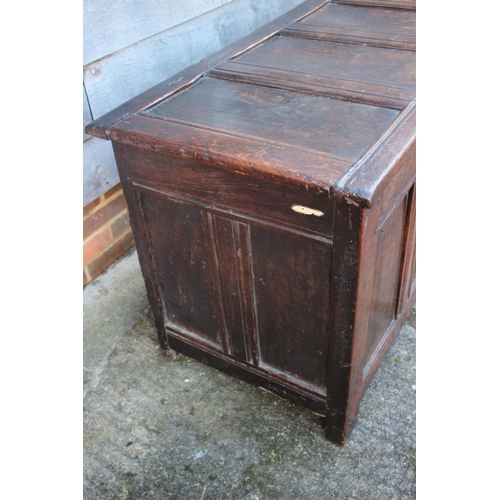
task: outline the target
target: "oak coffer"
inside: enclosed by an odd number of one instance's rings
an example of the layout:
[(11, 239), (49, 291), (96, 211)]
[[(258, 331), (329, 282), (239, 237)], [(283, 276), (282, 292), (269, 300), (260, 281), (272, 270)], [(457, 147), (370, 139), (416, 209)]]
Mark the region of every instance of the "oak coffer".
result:
[(335, 443), (344, 444), (355, 424), (361, 396), (413, 307), (415, 292), (415, 8), (413, 0), (308, 0), (273, 22), (165, 82), (156, 86), (87, 126), (88, 134), (112, 141), (142, 269), (162, 349), (178, 351), (291, 400), (326, 417), (326, 436)]

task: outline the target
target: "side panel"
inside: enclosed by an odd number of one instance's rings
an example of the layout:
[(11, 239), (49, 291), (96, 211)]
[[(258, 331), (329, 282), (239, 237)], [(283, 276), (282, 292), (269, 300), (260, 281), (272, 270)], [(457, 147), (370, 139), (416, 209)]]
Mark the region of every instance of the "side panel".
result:
[(382, 222), (376, 231), (377, 245), (375, 264), (375, 274), (372, 295), (372, 303), (368, 337), (366, 347), (366, 355), (365, 362), (367, 362), (396, 317), (396, 303), (398, 295), (402, 249), (406, 209), (406, 198)]
[(397, 333), (414, 301), (416, 284), (415, 279), (416, 256), (415, 249), (415, 186), (412, 186), (388, 214), (382, 214), (375, 236), (377, 247), (375, 266), (375, 273), (371, 295), (370, 316), (364, 348), (362, 383), (364, 389), (374, 374), (377, 367), (394, 340)]

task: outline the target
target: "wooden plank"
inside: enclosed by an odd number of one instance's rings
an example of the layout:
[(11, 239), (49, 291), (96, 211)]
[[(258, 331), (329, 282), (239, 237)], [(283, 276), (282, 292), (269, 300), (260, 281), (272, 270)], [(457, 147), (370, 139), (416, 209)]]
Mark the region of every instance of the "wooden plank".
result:
[[(92, 121), (92, 117), (85, 89), (85, 87), (83, 87), (83, 128)], [(83, 141), (89, 140), (91, 136), (85, 133), (85, 130), (83, 130)]]
[[(332, 178), (338, 178), (349, 169), (350, 163), (288, 147), (286, 148), (268, 143), (229, 135), (209, 130), (197, 129), (184, 124), (169, 121), (167, 128), (165, 121), (134, 115), (113, 128), (109, 131), (111, 140), (132, 146), (138, 146), (144, 150), (167, 154), (176, 157), (196, 160), (202, 164), (214, 166), (220, 169), (250, 176), (259, 177), (276, 182), (281, 178), (311, 189), (330, 190)], [(300, 164), (300, 170), (296, 168)], [(188, 142), (189, 148), (185, 147)]]
[[(285, 147), (322, 155), (349, 162), (356, 160), (397, 115), (396, 111), (382, 108), (265, 87), (205, 78), (194, 85), (189, 92), (180, 93), (143, 113), (151, 116), (191, 124), (202, 128)], [(227, 110), (239, 110), (234, 113)]]
[(416, 31), (415, 26), (416, 17), (415, 12), (409, 11), (386, 8), (363, 7), (351, 5), (343, 5), (334, 3), (330, 3), (319, 11), (310, 15), (304, 20), (304, 24), (321, 26), (336, 27), (357, 30), (365, 30), (391, 34), (415, 36)]
[(312, 40), (277, 36), (230, 62), (263, 66), (267, 68), (278, 69), (351, 81), (385, 87), (387, 92), (389, 88), (407, 90), (407, 94), (401, 93), (380, 94), (399, 98), (413, 100), (416, 86), (415, 54), (407, 51), (386, 50), (381, 48), (340, 43), (330, 43)]
[(283, 35), (320, 41), (359, 44), (375, 47), (416, 51), (416, 46), (415, 37), (411, 35), (399, 34), (390, 34), (383, 32), (339, 27), (335, 27), (311, 25), (300, 23), (295, 23), (282, 31)]
[(257, 85), (332, 98), (394, 109), (403, 109), (408, 100), (405, 100), (383, 96), (393, 90), (371, 85), (369, 91), (365, 91), (366, 85), (353, 81), (321, 77), (313, 75), (277, 70), (267, 70), (261, 67), (249, 65), (239, 65), (228, 63), (211, 71), (208, 76), (220, 79)]
[(205, 0), (201, 2), (197, 0), (129, 0), (125, 2), (118, 2), (114, 0), (84, 0), (83, 8), (84, 46), (84, 66), (126, 47), (190, 20), (230, 2), (232, 0)]
[(112, 148), (110, 143), (92, 137), (83, 143), (83, 207), (113, 187), (120, 182)]
[[(300, 1), (272, 0), (266, 3), (266, 9), (261, 9), (257, 0), (243, 2), (234, 2), (199, 18), (119, 53), (101, 63), (84, 68), (84, 80), (86, 81), (94, 117), (100, 117), (104, 113), (108, 113), (91, 125), (88, 133), (97, 137), (108, 138), (105, 132), (117, 122), (166, 97), (185, 88), (218, 63), (246, 51), (270, 37), (282, 28), (325, 4), (328, 0), (308, 0), (273, 21), (241, 39), (237, 40), (241, 35), (273, 18)], [(230, 46), (222, 49), (191, 67), (186, 66), (229, 42), (238, 40)], [(148, 90), (149, 82), (161, 82)], [(171, 80), (161, 81), (172, 76)], [(142, 94), (134, 95), (143, 90)]]
[(338, 0), (334, 2), (340, 4), (364, 6), (381, 7), (410, 10), (416, 10), (416, 0)]
[[(335, 98), (397, 109), (403, 109), (415, 96), (414, 54), (407, 51), (389, 51), (379, 48), (342, 44), (325, 43), (309, 40), (275, 37), (290, 44), (287, 51), (282, 50), (281, 43), (270, 41), (257, 48), (256, 52), (268, 45), (276, 45), (277, 49), (269, 54), (269, 58), (260, 58), (260, 65), (249, 64), (246, 55), (239, 59), (223, 62), (206, 75), (217, 78), (253, 84)], [(323, 52), (337, 48), (340, 53), (339, 63), (334, 56), (330, 65), (324, 65)], [(316, 62), (313, 55), (300, 59), (303, 55), (302, 44), (310, 44), (308, 53), (320, 52)], [(355, 60), (364, 68), (377, 68), (374, 72), (356, 70), (357, 65), (350, 62)], [(379, 51), (366, 57), (365, 51)], [(387, 75), (394, 83), (391, 88)], [(308, 62), (298, 64), (297, 59)], [(394, 87), (399, 84), (403, 89)]]

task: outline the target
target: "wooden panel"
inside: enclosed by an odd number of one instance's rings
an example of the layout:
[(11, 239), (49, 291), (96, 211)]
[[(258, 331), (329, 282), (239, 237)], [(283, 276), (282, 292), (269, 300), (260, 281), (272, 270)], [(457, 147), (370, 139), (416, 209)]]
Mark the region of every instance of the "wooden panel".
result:
[(290, 25), (281, 32), (285, 35), (325, 41), (360, 44), (414, 51), (416, 46), (415, 37), (415, 11), (364, 7), (350, 5), (328, 4), (317, 12), (312, 14), (302, 21)]
[(307, 39), (329, 42), (337, 42), (351, 44), (358, 44), (393, 49), (415, 51), (416, 45), (413, 36), (396, 34), (388, 34), (374, 31), (364, 30), (357, 30), (349, 28), (309, 25), (305, 24), (295, 23), (282, 31), (282, 35)]
[(256, 138), (246, 138), (204, 128), (199, 128), (169, 120), (155, 119), (135, 114), (107, 131), (111, 140), (153, 152), (163, 153), (183, 159), (189, 159), (230, 172), (278, 183), (283, 182), (300, 186), (307, 191), (329, 193), (333, 183), (347, 171), (352, 163), (336, 159), (326, 154), (320, 155), (291, 146), (284, 147), (278, 144)]
[(251, 227), (251, 249), (254, 287), (256, 300), (260, 365), (272, 368), (278, 372), (290, 375), (322, 389), (326, 388), (326, 364), (328, 347), (329, 309), (329, 294), (331, 259), (331, 246), (324, 245), (298, 238), (285, 237), (278, 233), (257, 227)]
[[(236, 59), (238, 62), (291, 71), (289, 78), (293, 80), (296, 72), (366, 83), (384, 87), (387, 93), (391, 87), (410, 91), (400, 97), (410, 100), (414, 98), (415, 84), (415, 54), (407, 51), (386, 50), (376, 47), (324, 42), (278, 36)], [(370, 89), (365, 87), (365, 92)]]
[(252, 290), (250, 286), (250, 275), (247, 233), (247, 226), (240, 222), (209, 214), (208, 216), (212, 230), (215, 256), (219, 278), (219, 284), (224, 320), (224, 335), (225, 352), (235, 357), (251, 363), (257, 363), (256, 337), (254, 315), (252, 314), (253, 306)]
[(167, 324), (208, 341), (215, 347), (222, 346), (220, 313), (219, 308), (216, 269), (210, 231), (205, 213), (196, 208), (168, 201), (140, 192), (141, 209), (156, 281), (159, 287)]
[(251, 85), (205, 78), (190, 88), (189, 92), (180, 93), (146, 111), (147, 115), (176, 121), (247, 138), (259, 140), (286, 147), (297, 147), (305, 151), (327, 154), (344, 161), (354, 161), (366, 150), (397, 115), (397, 111), (382, 108)]
[(377, 232), (377, 251), (375, 265), (375, 274), (372, 295), (371, 315), (366, 346), (366, 362), (369, 359), (389, 329), (392, 323), (396, 318), (396, 303), (398, 295), (402, 249), (406, 210), (406, 198), (401, 202), (383, 222)]
[(411, 10), (416, 10), (416, 0), (339, 0), (335, 2), (340, 4), (355, 5), (366, 6), (381, 7), (386, 7)]
[[(273, 183), (217, 168), (212, 168), (195, 161), (178, 158), (133, 148), (126, 148), (126, 155), (131, 180), (142, 189), (149, 188), (168, 195), (189, 204), (190, 199), (211, 210), (227, 211), (233, 217), (237, 214), (277, 225), (283, 225), (298, 230), (306, 231), (312, 235), (316, 234), (331, 237), (333, 229), (333, 214), (332, 203), (327, 191), (307, 188), (277, 181)], [(321, 217), (299, 213), (291, 208), (296, 204), (320, 210), (325, 214)]]
[(117, 2), (113, 0), (84, 0), (83, 7), (84, 39), (84, 64), (87, 64), (151, 36), (197, 17), (232, 0), (205, 0), (201, 2), (197, 0), (168, 1), (164, 0), (129, 0), (125, 2)]
[(400, 287), (398, 301), (398, 307), (397, 312), (398, 316), (402, 314), (413, 295), (416, 285), (416, 186), (413, 186), (408, 195), (408, 204), (406, 222), (404, 249), (404, 254), (402, 262)]
[(380, 33), (406, 35), (413, 37), (415, 36), (415, 12), (391, 9), (363, 7), (337, 4), (327, 4), (327, 5), (300, 22), (309, 25), (323, 26), (345, 28), (355, 30), (364, 30), (378, 32)]
[(395, 109), (403, 109), (408, 101), (408, 92), (375, 85), (335, 78), (325, 77), (276, 69), (269, 69), (259, 66), (239, 63), (230, 61), (222, 64), (208, 73), (210, 77), (259, 85), (280, 89), (311, 94), (318, 96), (329, 97)]
[(83, 207), (119, 183), (119, 177), (111, 144), (92, 137), (83, 143)]
[[(84, 66), (84, 82), (86, 86), (94, 118), (102, 116), (155, 85), (160, 83), (204, 58), (212, 55), (224, 47), (224, 52), (230, 52), (228, 45), (280, 15), (302, 1), (266, 0), (266, 8), (262, 8), (260, 0), (247, 0), (227, 3), (221, 7), (113, 53), (112, 55)], [(172, 84), (163, 86), (161, 93), (165, 93), (176, 88)], [(321, 0), (314, 0), (308, 4), (316, 4)], [(118, 110), (118, 116), (123, 116), (123, 110)], [(277, 29), (282, 28), (278, 20)]]

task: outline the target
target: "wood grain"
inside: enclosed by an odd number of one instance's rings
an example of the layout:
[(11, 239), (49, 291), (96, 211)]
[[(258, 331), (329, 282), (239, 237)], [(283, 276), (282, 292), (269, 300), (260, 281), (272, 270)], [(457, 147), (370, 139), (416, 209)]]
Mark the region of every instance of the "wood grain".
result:
[(332, 3), (325, 6), (320, 13), (314, 13), (302, 21), (291, 24), (281, 31), (283, 35), (326, 41), (335, 42), (359, 44), (404, 50), (415, 50), (415, 12), (404, 10), (364, 7), (353, 5), (345, 5)]
[(414, 98), (414, 94), (397, 89), (338, 78), (326, 77), (286, 70), (270, 69), (260, 66), (230, 62), (225, 62), (209, 72), (208, 76), (225, 80), (246, 83), (319, 96), (335, 98), (355, 102), (401, 110)]
[(343, 5), (339, 3), (329, 3), (319, 12), (313, 13), (298, 23), (302, 24), (331, 27), (336, 27), (346, 29), (378, 32), (390, 35), (398, 35), (414, 37), (416, 32), (415, 25), (415, 12), (393, 9), (364, 7), (352, 5)]
[[(320, 154), (325, 153), (338, 160), (352, 162), (360, 156), (398, 114), (394, 110), (386, 109), (274, 89), (206, 78), (191, 87), (190, 92), (180, 93), (142, 113), (145, 115), (190, 124), (210, 130), (271, 143), (282, 147), (293, 145), (305, 151)], [(306, 130), (311, 127), (315, 133)]]
[(365, 6), (378, 7), (388, 7), (396, 9), (416, 10), (416, 0), (335, 0), (335, 3), (349, 5)]
[(360, 84), (370, 84), (390, 89), (407, 91), (394, 95), (404, 99), (413, 100), (415, 96), (416, 81), (415, 62), (415, 54), (407, 51), (387, 50), (375, 47), (336, 43), (329, 43), (310, 40), (276, 36), (252, 50), (233, 60), (235, 62), (261, 66), (272, 69), (281, 69), (291, 73), (290, 78), (293, 79), (295, 73), (301, 73), (346, 80)]
[(253, 279), (255, 288), (259, 338), (260, 366), (266, 366), (305, 381), (321, 389), (326, 389), (326, 378), (328, 347), (328, 322), (331, 251), (330, 245), (321, 245), (313, 241), (287, 237), (264, 228), (252, 227), (251, 231)]

